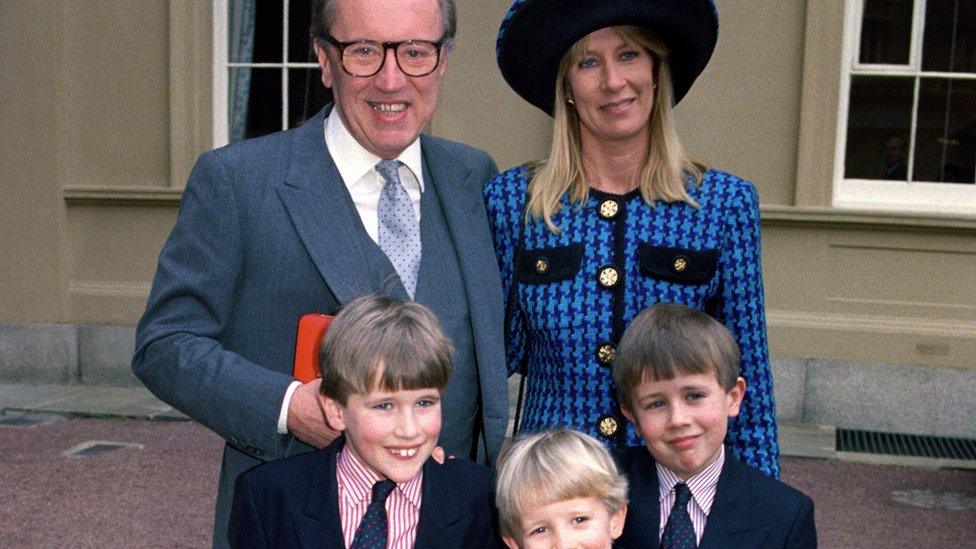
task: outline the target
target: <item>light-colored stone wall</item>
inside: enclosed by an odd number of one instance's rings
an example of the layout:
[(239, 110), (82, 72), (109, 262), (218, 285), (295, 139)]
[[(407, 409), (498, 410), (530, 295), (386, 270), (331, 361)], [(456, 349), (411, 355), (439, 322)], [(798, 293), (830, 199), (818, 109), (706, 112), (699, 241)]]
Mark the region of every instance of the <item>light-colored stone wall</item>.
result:
[[(50, 346), (51, 337), (39, 337), (34, 357), (73, 357), (81, 372), (102, 372), (103, 363), (122, 364), (95, 348), (119, 346), (118, 333), (78, 340), (78, 326), (115, 325), (130, 330), (142, 312), (159, 250), (176, 216), (180, 190), (193, 160), (210, 143), (210, 4), (203, 2), (131, 2), (127, 0), (49, 0), (47, 2), (0, 2), (0, 114), (5, 128), (0, 134), (0, 320), (11, 339), (0, 355), (0, 379), (12, 348), (31, 344), (24, 335), (39, 325), (69, 330), (68, 343)], [(719, 41), (712, 63), (677, 111), (679, 129), (688, 149), (711, 164), (755, 181), (763, 203), (765, 276), (771, 352), (776, 356), (868, 363), (976, 368), (976, 218), (838, 212), (829, 207), (842, 15), (841, 3), (794, 0), (717, 0), (722, 20)], [(494, 37), (510, 0), (459, 0), (460, 32), (431, 131), (487, 149), (502, 169), (546, 155), (551, 124), (546, 116), (521, 100), (504, 84), (494, 59)], [(69, 377), (59, 364), (41, 376)]]

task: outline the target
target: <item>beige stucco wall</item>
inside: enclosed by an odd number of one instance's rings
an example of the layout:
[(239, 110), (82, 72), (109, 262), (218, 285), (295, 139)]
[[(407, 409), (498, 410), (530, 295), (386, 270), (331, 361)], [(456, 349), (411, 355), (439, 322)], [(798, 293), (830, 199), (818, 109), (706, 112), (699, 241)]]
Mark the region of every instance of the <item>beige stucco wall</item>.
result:
[[(81, 323), (133, 325), (141, 314), (159, 250), (175, 219), (179, 192), (194, 156), (208, 147), (210, 126), (210, 22), (207, 2), (52, 1), (0, 3), (0, 94), (4, 131), (0, 133), (0, 323)], [(829, 141), (836, 104), (836, 45), (840, 35), (836, 6), (799, 0), (718, 0), (722, 21), (716, 56), (691, 93), (677, 109), (680, 132), (688, 148), (710, 164), (754, 180), (761, 193), (764, 221), (764, 261), (771, 350), (775, 356), (806, 356), (852, 361), (947, 365), (976, 367), (976, 219), (853, 214), (821, 207), (829, 204)], [(502, 81), (494, 60), (495, 33), (510, 0), (459, 0), (460, 32), (432, 130), (437, 134), (474, 144), (491, 152), (502, 169), (544, 156), (548, 147), (549, 119), (514, 95)]]

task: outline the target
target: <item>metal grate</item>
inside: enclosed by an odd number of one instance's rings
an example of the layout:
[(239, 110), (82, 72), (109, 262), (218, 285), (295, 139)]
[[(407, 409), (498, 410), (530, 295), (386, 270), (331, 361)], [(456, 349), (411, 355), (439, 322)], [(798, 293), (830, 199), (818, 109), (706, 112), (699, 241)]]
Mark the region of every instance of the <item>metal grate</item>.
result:
[(837, 428), (836, 433), (836, 451), (862, 453), (961, 460), (976, 460), (976, 440), (960, 438), (904, 434)]

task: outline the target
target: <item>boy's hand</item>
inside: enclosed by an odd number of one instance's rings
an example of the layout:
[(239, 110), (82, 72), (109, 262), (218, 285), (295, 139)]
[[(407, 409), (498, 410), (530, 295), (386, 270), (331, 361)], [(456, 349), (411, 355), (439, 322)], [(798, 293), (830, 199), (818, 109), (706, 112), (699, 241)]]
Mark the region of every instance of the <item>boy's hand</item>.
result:
[(323, 448), (332, 442), (340, 433), (329, 426), (326, 419), (319, 395), (319, 387), (321, 383), (321, 378), (317, 378), (296, 388), (289, 403), (287, 422), (288, 431), (299, 440), (316, 448)]

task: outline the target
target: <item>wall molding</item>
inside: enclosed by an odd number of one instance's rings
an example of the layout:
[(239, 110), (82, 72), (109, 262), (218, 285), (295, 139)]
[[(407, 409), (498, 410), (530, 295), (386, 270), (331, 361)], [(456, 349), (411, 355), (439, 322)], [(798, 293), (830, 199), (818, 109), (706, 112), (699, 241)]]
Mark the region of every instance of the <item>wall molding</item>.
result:
[(917, 229), (925, 232), (954, 233), (976, 235), (976, 216), (955, 214), (900, 212), (860, 210), (813, 206), (788, 206), (767, 204), (760, 207), (762, 223), (766, 226), (795, 226), (806, 225), (824, 227), (891, 229), (902, 231), (909, 229)]
[(70, 206), (75, 205), (104, 205), (108, 206), (131, 205), (162, 206), (178, 206), (183, 192), (183, 188), (172, 188), (141, 186), (124, 187), (112, 186), (77, 185), (63, 187), (62, 191), (65, 202)]

